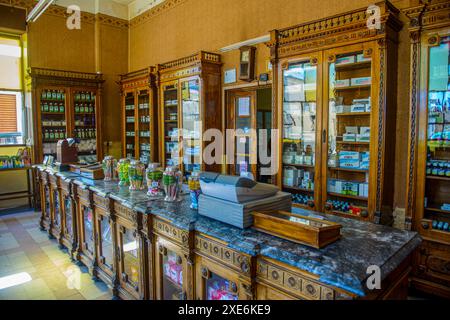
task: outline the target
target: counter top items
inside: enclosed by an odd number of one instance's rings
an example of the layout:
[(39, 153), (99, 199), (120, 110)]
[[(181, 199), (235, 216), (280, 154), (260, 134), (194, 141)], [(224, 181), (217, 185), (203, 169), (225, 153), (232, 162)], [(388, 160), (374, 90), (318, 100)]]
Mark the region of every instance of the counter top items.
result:
[(198, 201), (201, 191), (199, 179), (199, 173), (195, 170), (188, 179), (188, 186), (190, 191), (190, 195), (191, 203), (190, 208), (193, 209), (198, 210)]
[(80, 169), (80, 175), (86, 178), (94, 180), (99, 180), (104, 179), (104, 173), (103, 171), (102, 164), (96, 163), (97, 164), (88, 165), (81, 168)]
[(308, 217), (302, 216), (294, 213), (282, 211), (274, 211), (262, 212), (254, 211), (252, 214), (254, 218), (254, 223), (253, 228), (260, 231), (285, 239), (316, 248), (322, 248), (331, 243), (337, 241), (340, 237), (340, 230), (342, 226), (337, 223), (328, 221), (322, 218)]
[(125, 186), (129, 184), (129, 173), (130, 159), (126, 158), (122, 158), (121, 160), (120, 158), (117, 168), (119, 179), (119, 186)]
[(104, 181), (113, 181), (117, 179), (117, 160), (112, 156), (107, 155), (104, 159), (102, 163), (102, 165), (104, 173)]
[(130, 187), (129, 186), (130, 191), (143, 190), (145, 189), (144, 181), (145, 171), (145, 166), (141, 161), (137, 160), (132, 160), (128, 168), (128, 173), (129, 177)]
[(146, 179), (148, 190), (147, 195), (151, 197), (154, 197), (160, 195), (161, 182), (163, 174), (159, 163), (151, 163), (148, 166), (147, 170), (146, 168)]
[(178, 196), (181, 189), (182, 179), (182, 175), (177, 166), (167, 166), (163, 174), (162, 184), (165, 192), (165, 196), (164, 200), (168, 202), (174, 202), (179, 200)]

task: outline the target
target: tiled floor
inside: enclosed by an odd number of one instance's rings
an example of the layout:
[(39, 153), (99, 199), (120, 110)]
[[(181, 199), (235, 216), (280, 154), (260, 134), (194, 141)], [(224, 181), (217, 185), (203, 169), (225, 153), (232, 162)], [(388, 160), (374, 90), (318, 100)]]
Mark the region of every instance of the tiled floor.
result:
[(32, 211), (18, 213), (0, 216), (0, 284), (3, 277), (25, 272), (31, 276), (31, 281), (0, 290), (0, 300), (30, 299), (37, 300), (67, 300), (89, 300), (112, 299), (111, 293), (102, 281), (95, 282), (87, 272), (87, 268), (78, 266), (71, 261), (67, 253), (59, 249), (56, 240), (49, 240), (47, 233), (39, 230), (39, 214)]

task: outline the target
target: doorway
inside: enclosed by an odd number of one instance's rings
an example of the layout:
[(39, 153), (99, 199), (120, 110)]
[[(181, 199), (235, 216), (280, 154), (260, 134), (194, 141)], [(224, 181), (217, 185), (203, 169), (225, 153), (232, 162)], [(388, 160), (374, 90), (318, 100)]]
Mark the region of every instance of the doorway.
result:
[[(265, 87), (249, 88), (226, 91), (226, 129), (232, 129), (236, 130), (233, 139), (234, 145), (232, 159), (227, 165), (227, 173), (233, 175), (240, 175), (244, 173), (250, 174), (257, 182), (272, 183), (272, 176), (261, 175), (261, 168), (270, 164), (262, 164), (258, 156), (261, 146), (267, 149), (267, 156), (270, 156), (270, 130), (272, 127), (272, 89), (270, 85)], [(267, 138), (264, 145), (259, 144), (261, 136), (264, 130)], [(231, 140), (231, 137), (226, 138)]]

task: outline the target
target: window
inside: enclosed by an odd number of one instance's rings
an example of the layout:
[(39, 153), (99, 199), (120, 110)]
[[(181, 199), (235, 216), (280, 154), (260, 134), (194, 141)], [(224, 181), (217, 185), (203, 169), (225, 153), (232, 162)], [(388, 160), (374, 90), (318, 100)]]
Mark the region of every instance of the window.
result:
[(3, 36), (0, 34), (0, 122), (0, 145), (20, 144), (24, 144), (23, 119), (23, 100), (22, 61), (22, 46), (20, 38), (12, 36)]

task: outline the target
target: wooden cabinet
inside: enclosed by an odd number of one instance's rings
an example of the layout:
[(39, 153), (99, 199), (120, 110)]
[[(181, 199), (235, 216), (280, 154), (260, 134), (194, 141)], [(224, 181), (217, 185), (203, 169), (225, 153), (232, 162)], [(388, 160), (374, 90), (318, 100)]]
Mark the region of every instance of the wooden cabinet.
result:
[(50, 235), (57, 239), (60, 244), (61, 239), (62, 227), (62, 212), (61, 199), (60, 180), (58, 176), (54, 175), (49, 175), (50, 189), (49, 187), (50, 195), (50, 208), (51, 206), (50, 215), (50, 229), (49, 231)]
[(118, 296), (123, 299), (143, 299), (146, 295), (146, 286), (144, 282), (145, 269), (143, 263), (143, 253), (144, 241), (141, 233), (142, 225), (142, 214), (134, 211), (116, 202), (114, 204), (114, 213), (116, 221), (116, 255), (118, 278)]
[(53, 155), (56, 159), (56, 144), (58, 140), (68, 137), (75, 137), (81, 139), (79, 150), (79, 159), (85, 159), (94, 158), (99, 160), (103, 159), (102, 148), (102, 135), (101, 128), (102, 122), (101, 118), (102, 114), (101, 104), (102, 88), (103, 79), (101, 74), (93, 73), (86, 73), (38, 68), (31, 68), (29, 72), (31, 83), (33, 111), (33, 133), (35, 143), (34, 147), (35, 163), (41, 163), (45, 155)]
[(139, 159), (146, 164), (158, 161), (158, 133), (157, 100), (156, 77), (155, 67), (150, 67), (141, 70), (122, 75), (120, 80), (122, 100), (122, 109), (123, 127), (122, 140), (123, 156)]
[(117, 266), (115, 257), (116, 229), (114, 216), (111, 214), (113, 206), (113, 203), (111, 199), (107, 197), (103, 197), (94, 193), (93, 197), (95, 216), (95, 230), (96, 234), (95, 238), (97, 241), (96, 248), (97, 246), (97, 276), (103, 281), (113, 290), (113, 294), (117, 295), (116, 288), (118, 284), (117, 271)]
[(294, 206), (370, 221), (388, 223), (392, 215), (393, 193), (393, 168), (394, 142), (389, 136), (395, 134), (395, 113), (396, 105), (395, 82), (397, 63), (397, 46), (398, 32), (402, 26), (398, 17), (399, 11), (386, 1), (376, 4), (380, 7), (381, 25), (380, 29), (367, 27), (367, 8), (284, 29), (272, 31), (270, 45), (273, 69), (274, 127), (279, 129), (279, 140), (278, 155), (280, 164), (277, 176), (277, 184), (293, 194)]
[(41, 209), (40, 226), (41, 230), (45, 230), (49, 231), (50, 227), (51, 219), (51, 210), (50, 193), (49, 174), (45, 170), (37, 169), (40, 183), (39, 184), (39, 189), (35, 189), (40, 193), (41, 205)]
[(221, 57), (217, 54), (202, 51), (194, 55), (158, 65), (158, 70), (160, 94), (160, 119), (161, 163), (165, 166), (178, 165), (185, 175), (195, 170), (219, 171), (222, 167), (218, 164), (205, 165), (202, 158), (202, 154), (205, 144), (202, 139), (203, 132), (211, 128), (218, 129), (222, 128), (221, 93)]
[(68, 249), (71, 258), (74, 259), (74, 254), (76, 250), (77, 246), (77, 232), (76, 209), (76, 204), (74, 200), (74, 191), (72, 190), (73, 186), (70, 178), (64, 179), (60, 177), (61, 203), (61, 227), (62, 229), (61, 233), (60, 244)]
[(252, 260), (251, 256), (230, 249), (220, 243), (205, 237), (200, 234), (196, 234), (195, 241), (195, 277), (196, 299), (201, 300), (249, 300), (254, 299), (254, 288), (252, 284)]
[(77, 211), (78, 237), (77, 259), (86, 266), (87, 266), (91, 275), (95, 278), (97, 278), (97, 260), (96, 253), (97, 255), (96, 243), (99, 241), (96, 239), (95, 220), (95, 213), (93, 203), (93, 193), (86, 186), (82, 185), (83, 186), (77, 185), (76, 190)]
[(190, 232), (176, 228), (169, 223), (158, 218), (153, 218), (153, 229), (155, 236), (155, 297), (158, 300), (190, 300), (194, 299), (194, 270), (193, 268), (194, 260), (192, 256), (192, 237)]
[(448, 1), (431, 1), (424, 4), (403, 10), (410, 20), (409, 28), (411, 44), (411, 77), (408, 161), (406, 192), (406, 228), (411, 228), (419, 232), (424, 240), (417, 254), (412, 285), (418, 289), (450, 299), (450, 195), (450, 72), (448, 66), (450, 55), (450, 23), (448, 19), (450, 8)]

